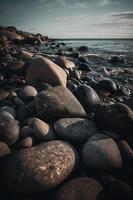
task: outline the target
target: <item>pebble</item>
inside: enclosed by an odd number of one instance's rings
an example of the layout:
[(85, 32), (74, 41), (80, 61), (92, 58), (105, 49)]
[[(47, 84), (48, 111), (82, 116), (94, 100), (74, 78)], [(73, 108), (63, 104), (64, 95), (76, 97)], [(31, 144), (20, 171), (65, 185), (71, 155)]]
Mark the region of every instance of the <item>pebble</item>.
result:
[(81, 52), (88, 52), (89, 50), (87, 46), (82, 46), (78, 48), (78, 51)]
[(5, 116), (1, 116), (0, 119), (0, 140), (4, 142), (9, 145), (13, 145), (18, 140), (19, 136), (19, 127), (17, 121), (16, 121), (13, 119), (9, 117)]
[(10, 113), (15, 119), (16, 117), (16, 112), (14, 108), (10, 106), (3, 106), (1, 107), (0, 108), (0, 113), (5, 111), (6, 112)]
[(107, 91), (112, 92), (112, 93), (117, 91), (117, 87), (114, 81), (108, 78), (103, 78), (103, 79), (99, 81), (99, 85), (100, 89)]
[(33, 134), (32, 128), (29, 127), (29, 126), (25, 126), (21, 128), (20, 131), (20, 137), (21, 139), (32, 136)]
[(27, 85), (29, 86), (26, 86), (20, 90), (19, 95), (20, 98), (25, 101), (31, 100), (37, 95), (37, 91), (33, 86)]
[(28, 123), (29, 125), (32, 129), (34, 135), (38, 140), (43, 141), (47, 141), (54, 140), (56, 139), (53, 128), (48, 124), (45, 122), (37, 118), (34, 118), (30, 120), (29, 121)]
[(11, 153), (11, 152), (7, 144), (3, 142), (0, 141), (0, 158), (7, 155)]

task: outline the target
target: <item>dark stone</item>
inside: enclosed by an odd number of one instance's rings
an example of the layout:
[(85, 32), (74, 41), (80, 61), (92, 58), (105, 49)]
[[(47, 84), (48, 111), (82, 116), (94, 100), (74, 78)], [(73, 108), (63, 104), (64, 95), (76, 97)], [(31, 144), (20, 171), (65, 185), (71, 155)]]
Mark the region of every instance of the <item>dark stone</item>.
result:
[(34, 118), (30, 120), (29, 121), (28, 123), (31, 128), (32, 128), (34, 136), (39, 140), (42, 141), (49, 141), (54, 140), (56, 139), (55, 134), (53, 129), (50, 125), (43, 121), (37, 118)]
[(89, 50), (87, 46), (82, 46), (78, 48), (78, 51), (83, 52), (88, 52)]
[(11, 153), (11, 152), (7, 144), (3, 142), (0, 142), (0, 157), (2, 157)]
[(118, 147), (114, 140), (102, 134), (98, 134), (96, 135), (91, 137), (86, 143), (83, 148), (82, 153), (82, 159), (85, 165), (89, 168), (99, 171), (108, 171), (118, 169), (122, 167), (122, 160), (120, 152)]
[(74, 52), (70, 54), (70, 56), (76, 59), (79, 58), (79, 53), (78, 52)]
[(102, 104), (98, 105), (95, 109), (95, 121), (99, 128), (103, 129), (104, 130), (111, 130), (117, 133), (122, 137), (124, 137), (128, 134), (132, 134), (133, 126), (133, 112), (129, 107), (124, 104), (120, 103), (115, 103), (117, 104)]
[(75, 154), (72, 148), (67, 143), (60, 141), (54, 141), (50, 142), (47, 142), (32, 148), (20, 150), (11, 155), (11, 156), (7, 161), (3, 168), (1, 173), (2, 179), (3, 184), (7, 191), (8, 190), (13, 192), (11, 193), (32, 194), (41, 192), (51, 189), (49, 188), (54, 188), (62, 182), (69, 176), (73, 169), (75, 165)]
[(79, 57), (78, 60), (78, 62), (83, 63), (88, 63), (87, 59), (84, 57)]
[(54, 125), (54, 127), (56, 131), (58, 138), (68, 141), (71, 143), (84, 143), (87, 139), (93, 135), (97, 134), (98, 132), (96, 127), (93, 121), (90, 121), (86, 119), (78, 118), (65, 118), (57, 121)]
[(100, 193), (103, 189), (100, 183), (95, 179), (87, 177), (78, 177), (66, 183), (57, 190), (56, 200), (76, 200), (80, 199), (85, 200), (95, 200), (99, 198)]
[(8, 144), (8, 145), (12, 145), (13, 144), (18, 140), (19, 136), (19, 127), (17, 121), (16, 121), (13, 119), (6, 116), (4, 116), (0, 118), (0, 140)]
[(114, 81), (108, 78), (106, 78), (102, 79), (100, 82), (99, 80), (99, 85), (100, 89), (102, 89), (106, 91), (112, 92), (116, 92), (117, 91), (117, 87)]
[(86, 114), (83, 108), (76, 98), (70, 91), (70, 90), (62, 86), (58, 86), (44, 91), (41, 91), (35, 98), (35, 104), (37, 115), (41, 117), (43, 119), (45, 119), (49, 121), (55, 121), (59, 119), (59, 118), (72, 117), (85, 117), (86, 115)]
[(78, 70), (85, 71), (86, 72), (90, 72), (91, 71), (91, 67), (87, 64), (85, 63), (81, 63), (78, 68)]
[(78, 86), (75, 92), (75, 94), (77, 98), (81, 104), (84, 108), (87, 113), (92, 112), (93, 110), (93, 108), (95, 105), (100, 103), (100, 99), (98, 95), (92, 87), (91, 89), (91, 87), (84, 84), (83, 84), (79, 86)]

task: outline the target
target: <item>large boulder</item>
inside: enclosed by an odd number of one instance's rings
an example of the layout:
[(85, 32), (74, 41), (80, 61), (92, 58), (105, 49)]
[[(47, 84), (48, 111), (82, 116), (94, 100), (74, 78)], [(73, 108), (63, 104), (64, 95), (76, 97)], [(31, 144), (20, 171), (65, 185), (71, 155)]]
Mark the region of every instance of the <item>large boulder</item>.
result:
[(69, 176), (73, 169), (75, 165), (75, 154), (72, 148), (67, 143), (60, 141), (54, 141), (50, 142), (47, 142), (32, 148), (20, 150), (11, 155), (10, 157), (4, 166), (2, 170), (2, 181), (5, 188), (13, 193), (29, 194), (42, 192), (55, 187), (63, 181)]
[(98, 133), (96, 126), (93, 121), (87, 120), (88, 119), (76, 118), (65, 118), (58, 120), (54, 125), (54, 127), (58, 136), (58, 137), (62, 139), (70, 142), (71, 143), (83, 143), (90, 137)]
[(17, 40), (17, 41), (21, 40), (19, 41), (23, 40), (23, 37), (20, 35), (14, 32), (7, 30), (0, 30), (0, 36), (5, 36), (8, 40), (13, 41)]
[(42, 57), (37, 57), (32, 63), (28, 69), (26, 75), (26, 81), (31, 84), (39, 82), (42, 82), (51, 84), (53, 86), (61, 85), (66, 86), (67, 76), (64, 70), (56, 64), (49, 59), (50, 58)]
[(82, 153), (82, 159), (85, 165), (89, 168), (93, 169), (94, 170), (103, 171), (107, 170), (106, 171), (118, 169), (122, 167), (122, 160), (120, 152), (118, 147), (115, 141), (111, 138), (102, 134), (98, 134), (96, 135), (91, 137), (86, 143), (83, 148)]
[(45, 119), (49, 121), (55, 121), (61, 118), (74, 117), (85, 117), (86, 115), (86, 114), (83, 108), (79, 102), (76, 98), (70, 91), (70, 90), (62, 86), (58, 86), (46, 90), (44, 91), (39, 92), (35, 98), (35, 106), (37, 114), (39, 117), (45, 120)]

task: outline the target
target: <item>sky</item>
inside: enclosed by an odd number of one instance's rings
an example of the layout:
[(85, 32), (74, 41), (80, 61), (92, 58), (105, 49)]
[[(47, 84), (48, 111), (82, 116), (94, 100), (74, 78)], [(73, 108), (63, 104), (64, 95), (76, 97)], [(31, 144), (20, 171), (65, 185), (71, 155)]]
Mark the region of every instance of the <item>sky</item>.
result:
[(23, 30), (35, 33), (41, 33), (50, 37), (55, 38), (133, 38), (133, 0), (0, 0), (0, 25), (7, 26), (14, 26), (21, 30)]

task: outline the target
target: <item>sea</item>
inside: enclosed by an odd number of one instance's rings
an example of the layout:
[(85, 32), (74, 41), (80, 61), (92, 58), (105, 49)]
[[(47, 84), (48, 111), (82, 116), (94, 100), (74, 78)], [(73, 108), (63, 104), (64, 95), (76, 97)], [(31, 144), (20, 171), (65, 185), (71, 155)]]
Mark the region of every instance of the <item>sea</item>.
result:
[(105, 67), (109, 67), (114, 66), (114, 63), (111, 63), (110, 60), (112, 57), (116, 56), (120, 58), (121, 62), (115, 63), (115, 67), (127, 67), (133, 68), (133, 39), (58, 39), (57, 41), (61, 43), (65, 43), (67, 47), (72, 47), (76, 51), (77, 48), (81, 46), (88, 46), (89, 50), (88, 54), (87, 52), (88, 61), (91, 66), (100, 67), (100, 66)]

